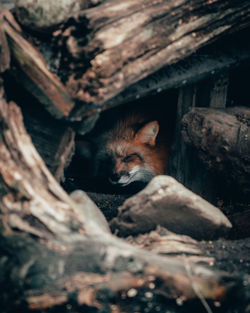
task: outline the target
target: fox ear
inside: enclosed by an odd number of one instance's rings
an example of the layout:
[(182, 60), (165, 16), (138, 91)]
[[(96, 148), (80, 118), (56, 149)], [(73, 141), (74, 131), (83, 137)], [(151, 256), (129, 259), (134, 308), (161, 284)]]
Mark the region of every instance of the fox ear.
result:
[(148, 144), (152, 146), (154, 146), (157, 135), (159, 131), (159, 125), (157, 121), (152, 121), (143, 126), (136, 134), (135, 138), (142, 143)]

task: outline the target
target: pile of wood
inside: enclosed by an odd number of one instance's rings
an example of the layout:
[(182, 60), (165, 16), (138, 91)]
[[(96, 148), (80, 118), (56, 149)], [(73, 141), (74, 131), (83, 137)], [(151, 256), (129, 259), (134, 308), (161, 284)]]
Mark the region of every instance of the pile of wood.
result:
[[(183, 187), (170, 177), (158, 177), (144, 190), (133, 198), (128, 199), (119, 210), (118, 216), (110, 224), (118, 235), (137, 235), (124, 241), (111, 234), (103, 214), (84, 192), (78, 191), (69, 196), (59, 184), (74, 153), (75, 135), (90, 132), (102, 111), (148, 94), (196, 81), (214, 70), (221, 70), (245, 60), (250, 60), (250, 51), (246, 45), (237, 47), (232, 57), (221, 50), (222, 59), (215, 53), (204, 59), (193, 52), (224, 35), (247, 27), (250, 22), (250, 3), (246, 0), (201, 1), (197, 0), (161, 1), (108, 0), (104, 1), (58, 1), (56, 6), (50, 1), (20, 0), (13, 9), (14, 17), (9, 10), (0, 10), (0, 228), (0, 304), (4, 312), (30, 311), (43, 312), (164, 312), (168, 309), (178, 313), (180, 305), (191, 311), (230, 311), (247, 312), (249, 299), (249, 277), (240, 270), (233, 273), (222, 271), (223, 266), (217, 266), (216, 257), (206, 255), (206, 241), (202, 245), (194, 239), (215, 239), (230, 234), (231, 223), (220, 210)], [(184, 140), (201, 152), (199, 159), (221, 173), (227, 181), (235, 180), (247, 198), (249, 187), (249, 110), (245, 109), (218, 112), (196, 109), (184, 117)], [(170, 65), (185, 58), (187, 69), (178, 64)], [(220, 128), (221, 120), (228, 122)], [(58, 11), (58, 20), (52, 17)]]

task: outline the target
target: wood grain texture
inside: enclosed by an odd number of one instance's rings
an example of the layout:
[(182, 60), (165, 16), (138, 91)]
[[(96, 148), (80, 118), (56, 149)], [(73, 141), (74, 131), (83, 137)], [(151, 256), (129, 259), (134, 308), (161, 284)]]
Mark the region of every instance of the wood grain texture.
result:
[(74, 105), (65, 88), (58, 78), (47, 69), (43, 58), (37, 49), (36, 49), (24, 38), (20, 28), (16, 23), (12, 15), (8, 11), (4, 16), (4, 21), (2, 21), (2, 28), (7, 39), (12, 59), (15, 65), (16, 72), (15, 73), (17, 80), (37, 98), (51, 114), (57, 118), (63, 118), (68, 117)]
[[(200, 48), (222, 35), (239, 29), (249, 24), (250, 5), (248, 0), (237, 2), (228, 0), (218, 1), (183, 0), (175, 1), (151, 1), (137, 1), (128, 0), (124, 1), (107, 1), (103, 4), (94, 8), (83, 11), (66, 23), (60, 34), (57, 34), (64, 50), (63, 63), (69, 71), (67, 82), (67, 87), (73, 97), (86, 103), (100, 104), (116, 95), (132, 84), (165, 66), (172, 64), (190, 55)], [(86, 110), (87, 106), (81, 109)]]
[(243, 107), (236, 107), (223, 110), (208, 108), (194, 108), (184, 116), (182, 123), (183, 128), (182, 132), (184, 140), (188, 145), (196, 149), (199, 157), (202, 161), (212, 173), (216, 174), (217, 179), (221, 178), (223, 187), (228, 187), (229, 199), (235, 196), (239, 199), (249, 199), (250, 189), (249, 185), (250, 165), (250, 114), (249, 108)]

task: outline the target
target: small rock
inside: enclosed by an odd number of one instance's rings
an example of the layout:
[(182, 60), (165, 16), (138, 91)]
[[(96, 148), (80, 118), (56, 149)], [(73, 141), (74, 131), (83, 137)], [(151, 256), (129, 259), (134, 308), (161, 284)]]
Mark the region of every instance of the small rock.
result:
[(111, 221), (111, 226), (112, 230), (116, 230), (120, 236), (134, 235), (151, 231), (158, 225), (165, 227), (169, 230), (176, 233), (188, 235), (199, 240), (206, 239), (214, 239), (224, 235), (231, 229), (232, 225), (225, 215), (217, 208), (179, 183), (173, 177), (161, 175), (154, 178), (145, 189), (134, 196), (125, 201), (123, 205), (119, 208), (118, 216)]
[(19, 0), (16, 5), (15, 10), (16, 15), (18, 20), (20, 24), (37, 31), (42, 31), (42, 32), (50, 30), (59, 24), (65, 22), (69, 16), (77, 12), (90, 6), (93, 1), (89, 0), (58, 0), (54, 1), (38, 0)]
[(16, 0), (1, 0), (0, 2), (0, 6), (1, 6), (6, 9), (9, 10), (13, 9), (15, 5)]

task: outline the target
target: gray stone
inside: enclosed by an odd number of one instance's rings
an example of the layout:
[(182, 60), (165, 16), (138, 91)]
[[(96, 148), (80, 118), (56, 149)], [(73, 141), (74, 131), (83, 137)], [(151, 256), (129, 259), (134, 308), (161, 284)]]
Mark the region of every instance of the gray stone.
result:
[(18, 19), (19, 23), (31, 29), (38, 31), (46, 31), (50, 30), (59, 24), (67, 20), (69, 16), (81, 10), (86, 8), (92, 4), (93, 0), (58, 0), (54, 1), (48, 0), (19, 0), (16, 5), (15, 10), (16, 15)]
[(154, 178), (145, 189), (134, 196), (125, 201), (123, 205), (119, 208), (118, 216), (111, 221), (111, 228), (116, 231), (119, 235), (125, 236), (148, 232), (156, 228), (157, 225), (161, 225), (171, 231), (176, 233), (188, 235), (199, 240), (204, 239), (214, 239), (224, 235), (231, 229), (232, 225), (225, 215), (217, 208), (179, 183), (173, 177), (161, 175)]
[(0, 8), (1, 6), (5, 9), (10, 10), (14, 8), (16, 1), (17, 0), (0, 0)]

